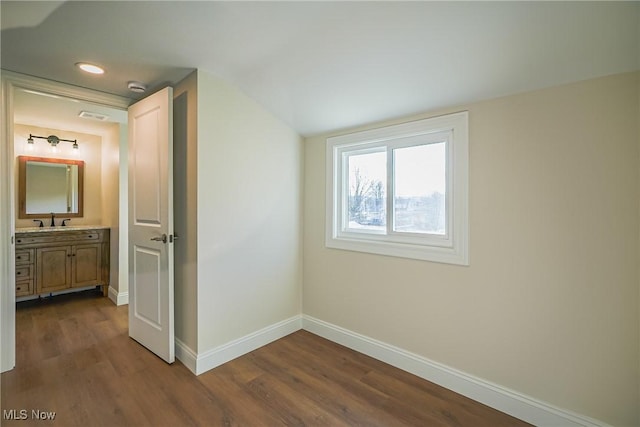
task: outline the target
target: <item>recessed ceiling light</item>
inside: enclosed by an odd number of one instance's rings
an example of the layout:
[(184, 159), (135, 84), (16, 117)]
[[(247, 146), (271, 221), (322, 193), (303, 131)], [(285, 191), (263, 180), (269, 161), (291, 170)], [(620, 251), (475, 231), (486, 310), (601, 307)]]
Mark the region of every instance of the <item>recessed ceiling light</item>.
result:
[(79, 62), (79, 63), (74, 64), (82, 70), (89, 73), (94, 74), (104, 74), (104, 69), (96, 65), (92, 64)]

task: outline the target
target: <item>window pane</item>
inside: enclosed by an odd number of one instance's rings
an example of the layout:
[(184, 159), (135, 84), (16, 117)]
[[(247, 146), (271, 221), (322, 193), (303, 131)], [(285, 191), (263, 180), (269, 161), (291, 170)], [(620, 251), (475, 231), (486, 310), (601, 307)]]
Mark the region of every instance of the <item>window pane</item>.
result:
[(423, 233), (445, 235), (446, 228), (446, 142), (428, 144), (397, 149), (393, 149), (394, 163), (394, 187), (395, 193), (393, 227), (394, 231), (401, 232)]
[(386, 151), (380, 152), (371, 152), (364, 154), (353, 154), (348, 157), (348, 187), (349, 191), (348, 204), (348, 229), (355, 229), (385, 231), (386, 225)]

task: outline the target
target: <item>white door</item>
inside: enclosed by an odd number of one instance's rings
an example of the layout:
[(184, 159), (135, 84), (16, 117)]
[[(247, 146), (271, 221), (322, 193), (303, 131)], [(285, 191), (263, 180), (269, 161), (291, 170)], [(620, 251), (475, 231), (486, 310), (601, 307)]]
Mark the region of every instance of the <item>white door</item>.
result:
[(128, 114), (129, 136), (129, 297), (129, 335), (168, 363), (174, 362), (174, 288), (173, 171), (172, 88), (168, 87), (130, 106)]

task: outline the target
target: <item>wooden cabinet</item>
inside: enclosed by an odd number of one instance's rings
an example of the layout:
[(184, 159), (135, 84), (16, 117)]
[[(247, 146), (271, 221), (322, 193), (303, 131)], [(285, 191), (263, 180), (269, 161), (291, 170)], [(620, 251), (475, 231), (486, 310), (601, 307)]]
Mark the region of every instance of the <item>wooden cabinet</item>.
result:
[(85, 287), (94, 285), (103, 287), (103, 292), (106, 296), (109, 282), (109, 229), (56, 230), (16, 233), (16, 296), (38, 295), (72, 288)]

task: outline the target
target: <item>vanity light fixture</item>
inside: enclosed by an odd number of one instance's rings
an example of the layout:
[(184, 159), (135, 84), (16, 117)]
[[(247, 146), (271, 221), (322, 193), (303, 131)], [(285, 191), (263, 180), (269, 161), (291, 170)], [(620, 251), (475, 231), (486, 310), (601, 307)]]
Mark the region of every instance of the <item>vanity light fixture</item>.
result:
[(105, 70), (103, 68), (93, 64), (81, 62), (79, 62), (75, 64), (75, 65), (82, 70), (89, 73), (94, 74), (104, 74)]
[(73, 143), (73, 149), (77, 150), (79, 147), (77, 143), (77, 140), (73, 140), (60, 138), (55, 135), (50, 135), (47, 137), (39, 136), (30, 134), (27, 143), (30, 144), (34, 144), (33, 138), (45, 139), (51, 145), (54, 150), (61, 141), (69, 142)]

